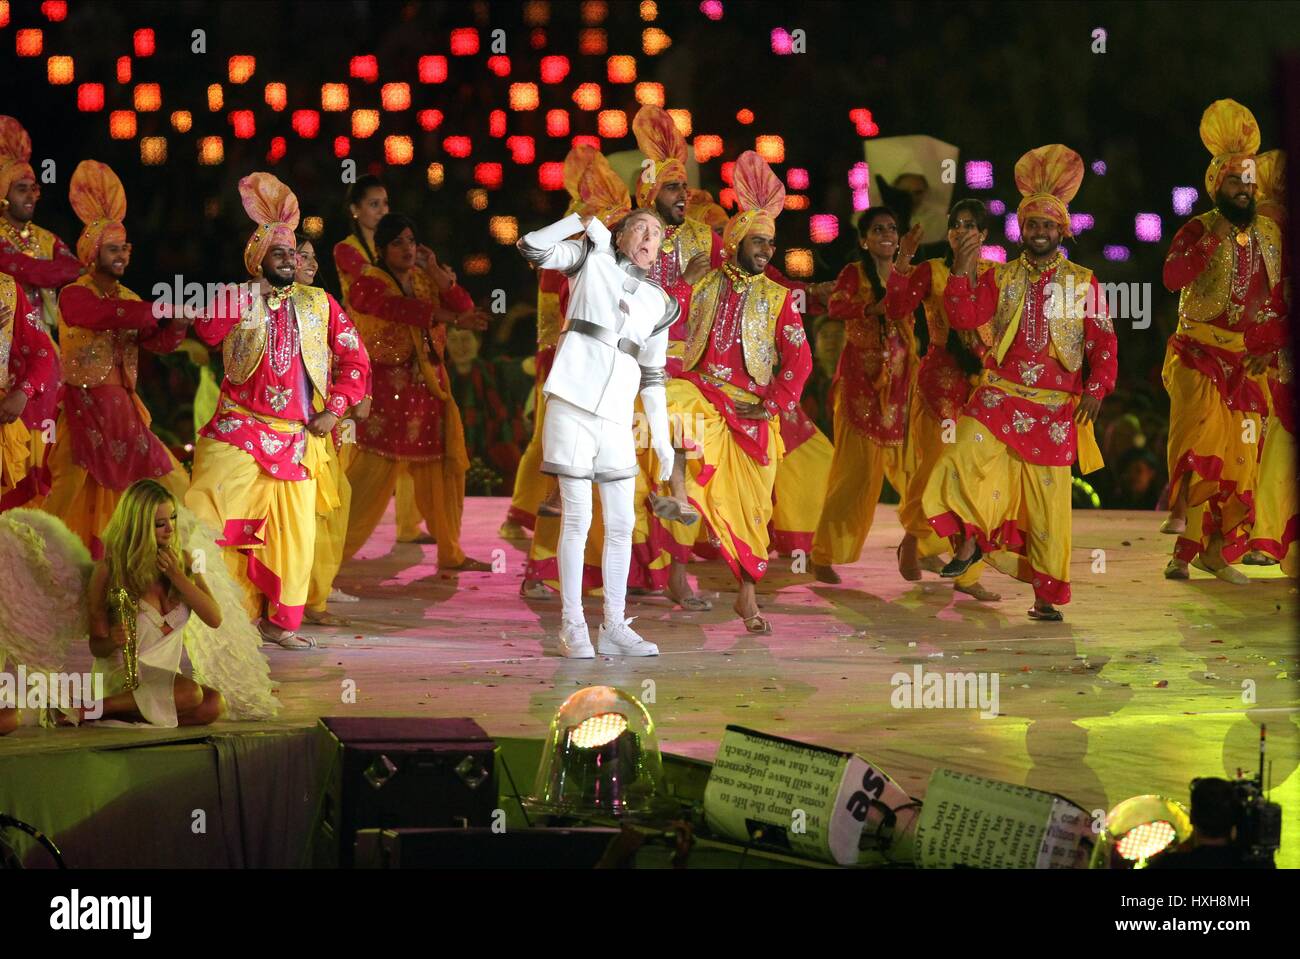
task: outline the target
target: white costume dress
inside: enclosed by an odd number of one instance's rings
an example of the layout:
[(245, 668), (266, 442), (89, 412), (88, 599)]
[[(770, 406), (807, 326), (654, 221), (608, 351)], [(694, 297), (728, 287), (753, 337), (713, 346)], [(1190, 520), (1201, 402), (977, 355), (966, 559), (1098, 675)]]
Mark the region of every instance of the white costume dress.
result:
[[(178, 719), (175, 705), (174, 680), (180, 673), (181, 656), (184, 645), (184, 628), (191, 615), (189, 607), (181, 602), (164, 617), (156, 607), (141, 599), (137, 608), (138, 669), (140, 684), (133, 692), (138, 711), (152, 726), (177, 727)], [(126, 691), (126, 679), (121, 650), (108, 657), (95, 659), (94, 672), (104, 676), (104, 693), (106, 697)]]
[(650, 438), (661, 465), (661, 480), (667, 480), (673, 460), (667, 413), (663, 371), (668, 343), (668, 328), (680, 313), (677, 302), (611, 245), (611, 232), (594, 216), (585, 228), (577, 214), (522, 237), (517, 247), (535, 266), (560, 271), (569, 277), (570, 303), (554, 362), (543, 389), (549, 400), (543, 436), (543, 472), (559, 477), (564, 509), (558, 553), (564, 623), (582, 623), (581, 580), (583, 552), (591, 518), (591, 481), (600, 485), (606, 542), (602, 562), (606, 626), (622, 624), (630, 558), (637, 468), (633, 410), (639, 393), (649, 422)]

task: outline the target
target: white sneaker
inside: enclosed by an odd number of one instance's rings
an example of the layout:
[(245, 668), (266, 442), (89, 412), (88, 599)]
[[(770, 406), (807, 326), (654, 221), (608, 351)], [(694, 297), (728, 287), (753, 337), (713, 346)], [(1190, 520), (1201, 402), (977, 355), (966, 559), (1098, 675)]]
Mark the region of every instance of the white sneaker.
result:
[(597, 649), (601, 654), (640, 657), (657, 656), (659, 651), (657, 646), (641, 638), (630, 626), (635, 617), (609, 627), (605, 623), (599, 627)]
[(359, 602), (359, 597), (345, 592), (337, 588), (333, 588), (328, 597), (328, 602), (335, 602), (352, 603)]
[(589, 631), (585, 622), (563, 624), (559, 636), (559, 647), (562, 655), (567, 658), (584, 659), (591, 659), (595, 657), (595, 652), (590, 641)]

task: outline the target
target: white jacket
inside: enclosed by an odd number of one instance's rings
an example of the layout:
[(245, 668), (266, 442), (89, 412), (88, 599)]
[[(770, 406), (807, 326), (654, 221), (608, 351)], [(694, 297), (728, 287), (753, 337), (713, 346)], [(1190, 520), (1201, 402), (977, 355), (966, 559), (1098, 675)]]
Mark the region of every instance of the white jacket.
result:
[[(559, 339), (557, 353), (542, 391), (618, 424), (632, 426), (636, 394), (641, 391), (655, 447), (669, 437), (663, 386), (663, 371), (668, 343), (668, 328), (681, 312), (677, 302), (612, 246), (610, 231), (594, 216), (585, 229), (576, 213), (554, 224), (526, 235), (517, 243), (522, 255), (538, 267), (560, 271), (569, 276), (569, 298), (565, 331)], [(569, 329), (576, 319), (607, 329), (606, 339), (619, 339), (640, 350), (636, 357), (598, 338)], [(565, 238), (582, 233), (578, 240)]]

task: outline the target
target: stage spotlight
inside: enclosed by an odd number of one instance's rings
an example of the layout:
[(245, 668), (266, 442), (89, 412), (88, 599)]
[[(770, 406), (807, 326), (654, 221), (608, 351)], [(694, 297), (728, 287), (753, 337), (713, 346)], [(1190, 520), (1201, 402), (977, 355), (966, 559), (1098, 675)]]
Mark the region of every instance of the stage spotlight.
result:
[(990, 161), (972, 160), (965, 163), (965, 181), (968, 188), (973, 189), (992, 189), (994, 185), (993, 165)]
[(615, 139), (626, 136), (628, 132), (628, 123), (626, 113), (621, 110), (605, 110), (598, 113), (598, 132), (601, 137)]
[(861, 212), (870, 208), (870, 194), (869, 189), (864, 187), (852, 191), (852, 207), (855, 212)]
[(477, 30), (473, 28), (456, 28), (451, 31), (450, 38), (450, 50), (453, 56), (471, 56), (479, 53), (479, 35)]
[(188, 111), (174, 111), (171, 116), (171, 123), (174, 129), (182, 133), (189, 132), (192, 126), (192, 114)]
[(166, 162), (167, 156), (167, 142), (165, 137), (143, 137), (140, 142), (141, 161), (143, 165), (160, 165)]
[(784, 203), (784, 209), (789, 210), (807, 210), (810, 206), (810, 198), (805, 194), (787, 193)]
[(515, 164), (525, 165), (533, 163), (536, 157), (535, 142), (532, 136), (515, 135), (507, 138), (506, 145), (510, 151), (512, 160)]
[(104, 85), (97, 83), (83, 83), (78, 88), (78, 110), (85, 112), (95, 112), (104, 109), (105, 100)]
[(609, 82), (622, 84), (635, 82), (636, 78), (636, 62), (633, 57), (626, 55), (617, 55), (609, 58), (607, 62), (607, 74)]
[(489, 233), (497, 243), (503, 245), (514, 245), (518, 239), (518, 226), (517, 219), (512, 216), (495, 216), (490, 218), (489, 225)]
[(811, 217), (809, 222), (810, 238), (813, 243), (822, 244), (833, 242), (839, 236), (839, 224), (838, 217), (832, 214), (819, 214)]
[(808, 189), (810, 182), (808, 170), (804, 168), (789, 168), (787, 171), (787, 186), (792, 190), (804, 190)]
[(251, 139), (256, 133), (255, 117), (252, 110), (237, 110), (231, 112), (228, 119), (234, 129), (234, 136), (239, 139)]
[(506, 113), (502, 110), (492, 110), (489, 115), (489, 136), (496, 138), (504, 137), (506, 133)]
[(503, 169), (501, 164), (496, 162), (484, 162), (476, 164), (473, 175), (476, 182), (490, 189), (499, 189), (503, 182)]
[(685, 109), (668, 109), (667, 112), (674, 122), (683, 137), (690, 137), (693, 131), (692, 122), (692, 116), (690, 111)]
[(66, 0), (43, 0), (40, 8), (43, 15), (51, 22), (62, 22), (67, 17), (67, 5)]
[(542, 83), (553, 84), (561, 82), (568, 74), (570, 70), (570, 62), (568, 57), (559, 55), (550, 55), (542, 58), (540, 64), (540, 76)]
[(601, 89), (597, 83), (583, 83), (576, 88), (572, 96), (573, 100), (584, 111), (594, 111), (599, 109), (601, 104)]
[(202, 137), (198, 144), (199, 154), (199, 164), (204, 165), (218, 165), (224, 161), (224, 145), (222, 137), (218, 136)]
[(988, 245), (980, 247), (980, 257), (986, 260), (1003, 263), (1007, 262), (1007, 252), (1005, 248), (999, 245)]
[(133, 139), (136, 134), (136, 115), (134, 111), (113, 111), (110, 115), (110, 136), (114, 139)]
[(607, 38), (606, 31), (602, 29), (585, 29), (580, 32), (579, 49), (580, 53), (588, 55), (605, 55), (607, 51)]
[(1162, 235), (1162, 228), (1161, 217), (1154, 213), (1138, 213), (1135, 217), (1135, 235), (1138, 240), (1144, 242), (1159, 242)]
[(432, 162), (427, 169), (427, 182), (431, 189), (439, 189), (443, 185), (445, 178), (445, 171), (442, 163)]
[(418, 66), (418, 76), (421, 83), (441, 83), (447, 79), (448, 71), (448, 62), (446, 56), (436, 55), (428, 55), (419, 57)]
[(131, 82), (132, 74), (132, 62), (130, 56), (120, 56), (116, 62), (116, 79), (119, 84), (125, 84)]
[(136, 30), (133, 35), (133, 45), (135, 56), (145, 58), (153, 55), (155, 51), (155, 34), (153, 28), (142, 28)]
[(442, 123), (444, 116), (441, 111), (433, 109), (426, 109), (417, 112), (417, 120), (422, 129), (429, 131), (437, 129)]
[(395, 135), (386, 137), (384, 142), (385, 162), (391, 165), (407, 165), (412, 162), (414, 154), (412, 139), (408, 136)]
[(302, 221), (302, 229), (305, 235), (314, 240), (319, 238), (323, 235), (324, 229), (323, 217), (317, 216), (307, 216)]
[(401, 111), (411, 108), (411, 98), (409, 84), (403, 83), (385, 83), (381, 89), (381, 104), (383, 109), (387, 111)]
[(717, 135), (698, 135), (693, 139), (697, 163), (703, 163), (721, 155), (723, 151), (723, 139)]
[(672, 40), (664, 31), (658, 28), (649, 28), (642, 31), (642, 44), (643, 52), (651, 56), (655, 56), (661, 53), (672, 45)]
[(755, 151), (765, 160), (769, 163), (783, 163), (785, 158), (784, 147), (784, 139), (778, 135), (761, 135), (756, 138), (755, 145)]
[(637, 102), (644, 105), (664, 106), (665, 98), (664, 88), (662, 84), (657, 82), (643, 82), (636, 83), (635, 94)]
[(1185, 216), (1190, 214), (1199, 196), (1198, 190), (1194, 187), (1186, 186), (1173, 187), (1172, 195), (1173, 208), (1175, 213)]
[(378, 77), (378, 63), (375, 55), (360, 55), (351, 57), (350, 64), (350, 76), (368, 82), (375, 82)]
[(443, 148), (449, 155), (458, 158), (464, 158), (469, 156), (472, 151), (472, 143), (471, 138), (464, 136), (451, 136), (445, 138), (443, 142)]
[(571, 148), (583, 146), (588, 146), (595, 150), (602, 150), (602, 143), (600, 137), (592, 135), (577, 135), (571, 139)]
[(652, 21), (656, 19), (658, 15), (658, 8), (655, 0), (642, 0), (639, 7), (641, 19), (645, 21)]
[(539, 184), (543, 190), (553, 191), (564, 188), (563, 162), (546, 162), (539, 165), (538, 170), (538, 176)]
[(601, 814), (618, 816), (650, 812), (663, 791), (662, 761), (653, 721), (641, 702), (625, 692), (609, 686), (589, 686), (574, 693), (560, 706), (552, 720), (532, 793), (526, 803), (544, 812), (559, 814)]
[(721, 0), (704, 0), (700, 4), (700, 10), (709, 19), (715, 21), (721, 20), (724, 12)]
[(546, 123), (547, 135), (553, 137), (561, 137), (568, 136), (570, 132), (570, 123), (568, 111), (558, 109), (554, 109), (547, 112)]
[(540, 100), (539, 90), (536, 84), (529, 82), (512, 84), (509, 90), (509, 101), (510, 109), (517, 111), (532, 111), (538, 108)]
[(1090, 868), (1128, 869), (1145, 868), (1147, 859), (1172, 845), (1186, 840), (1191, 836), (1192, 828), (1188, 812), (1179, 802), (1156, 795), (1146, 795), (1127, 799), (1117, 805), (1107, 814), (1104, 828), (1094, 848)]
[(350, 150), (350, 137), (340, 135), (335, 137), (333, 146), (334, 152), (337, 158), (345, 158), (349, 156)]
[(784, 261), (786, 274), (794, 278), (808, 278), (813, 275), (814, 265), (813, 255), (811, 250), (799, 248), (786, 249)]
[(267, 160), (271, 163), (278, 163), (287, 153), (287, 145), (284, 137), (277, 136), (272, 138), (270, 147), (267, 154)]
[(16, 32), (15, 39), (16, 52), (19, 57), (37, 57), (43, 52), (43, 32), (39, 29), (21, 29)]
[(218, 112), (222, 110), (224, 105), (224, 97), (222, 88), (220, 84), (210, 84), (207, 89), (207, 97), (209, 110), (212, 112)]
[(869, 166), (866, 162), (860, 161), (853, 165), (848, 174), (847, 180), (850, 188), (856, 190), (869, 188), (870, 176)]
[(529, 0), (524, 6), (524, 22), (530, 26), (543, 26), (549, 22), (550, 12), (550, 4), (545, 0)]
[(277, 112), (283, 111), (287, 105), (287, 90), (285, 84), (276, 82), (278, 83), (269, 83), (265, 86), (264, 97), (266, 103), (273, 110)]
[(346, 110), (349, 105), (349, 90), (346, 84), (338, 83), (326, 83), (321, 86), (321, 101), (323, 110), (331, 112), (340, 112)]
[(318, 135), (320, 128), (320, 114), (314, 110), (295, 110), (292, 115), (292, 127), (299, 136), (306, 139), (314, 138)]
[(486, 64), (489, 71), (498, 77), (503, 78), (509, 75), (511, 71), (511, 62), (508, 56), (500, 55), (496, 55), (488, 58)]
[(608, 5), (606, 0), (583, 0), (581, 7), (582, 21), (587, 24), (598, 24), (604, 22), (608, 15)]
[(230, 83), (239, 84), (245, 83), (254, 75), (256, 67), (256, 60), (254, 56), (248, 55), (236, 55), (228, 58), (228, 76)]
[(51, 56), (47, 61), (47, 80), (52, 85), (61, 85), (72, 84), (74, 77), (74, 59), (69, 56)]

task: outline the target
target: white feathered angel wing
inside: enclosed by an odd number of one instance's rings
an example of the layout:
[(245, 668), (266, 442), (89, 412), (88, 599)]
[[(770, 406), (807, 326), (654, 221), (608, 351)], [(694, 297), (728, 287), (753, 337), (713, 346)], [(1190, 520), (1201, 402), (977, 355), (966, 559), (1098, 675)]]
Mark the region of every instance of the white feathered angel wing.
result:
[(88, 634), (88, 608), (85, 591), (93, 568), (89, 552), (77, 536), (58, 518), (42, 510), (19, 508), (0, 513), (0, 664), (25, 665), (29, 671), (53, 672), (63, 668), (70, 642), (84, 642)]
[(241, 589), (228, 571), (222, 549), (216, 544), (215, 535), (193, 512), (181, 505), (179, 512), (180, 539), (191, 556), (203, 558), (202, 576), (222, 612), (222, 625), (216, 629), (209, 628), (197, 615), (191, 615), (185, 628), (184, 641), (193, 669), (193, 680), (220, 691), (227, 705), (227, 717), (234, 720), (264, 720), (274, 718), (281, 707), (273, 692), (268, 660), (261, 652), (261, 636), (244, 611)]

